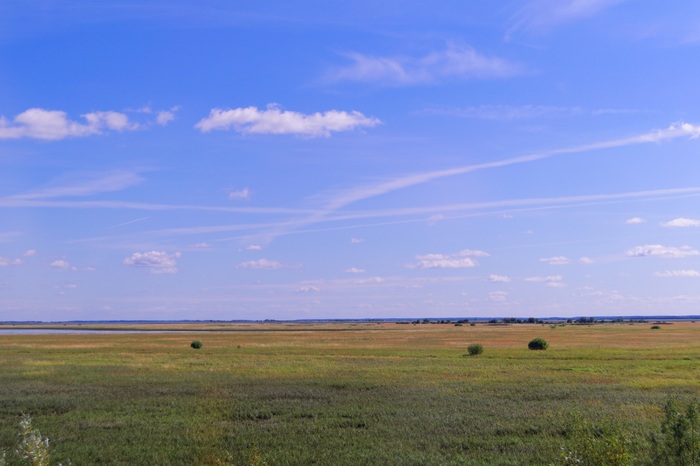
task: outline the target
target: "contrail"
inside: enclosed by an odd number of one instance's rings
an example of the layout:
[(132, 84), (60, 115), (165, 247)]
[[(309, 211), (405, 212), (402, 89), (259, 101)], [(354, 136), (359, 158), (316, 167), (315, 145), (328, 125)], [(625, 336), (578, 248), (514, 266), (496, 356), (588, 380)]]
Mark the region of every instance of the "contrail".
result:
[(144, 217), (133, 220), (111, 227), (111, 229), (114, 229), (127, 225), (141, 221), (151, 218), (150, 216), (146, 216), (148, 217)]

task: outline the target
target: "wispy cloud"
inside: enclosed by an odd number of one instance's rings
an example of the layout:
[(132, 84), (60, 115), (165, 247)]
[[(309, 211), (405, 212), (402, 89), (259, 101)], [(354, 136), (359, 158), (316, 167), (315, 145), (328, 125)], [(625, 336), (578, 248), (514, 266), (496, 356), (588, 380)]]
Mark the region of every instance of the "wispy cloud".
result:
[(635, 217), (628, 219), (625, 223), (629, 225), (633, 225), (645, 223), (645, 220), (639, 217)]
[(304, 285), (297, 288), (297, 292), (308, 293), (312, 293), (319, 292), (320, 288), (317, 287), (312, 285)]
[(566, 286), (563, 282), (563, 277), (559, 275), (553, 275), (551, 276), (536, 276), (525, 278), (525, 282), (540, 283), (544, 283), (546, 286), (554, 288), (560, 288)]
[(488, 293), (489, 301), (499, 302), (503, 302), (507, 301), (508, 297), (508, 293), (503, 291), (497, 291)]
[(480, 105), (482, 106), (435, 108), (429, 108), (416, 112), (418, 114), (425, 114), (451, 116), (455, 117), (499, 121), (509, 121), (542, 118), (548, 118), (569, 117), (585, 115), (596, 116), (611, 114), (639, 113), (637, 110), (627, 109), (595, 109), (591, 110), (580, 107), (561, 107), (542, 105), (524, 105), (520, 106), (504, 105)]
[(0, 256), (0, 267), (16, 266), (21, 265), (23, 263), (21, 259), (4, 257)]
[(147, 268), (153, 274), (172, 274), (178, 272), (176, 260), (181, 257), (181, 253), (177, 252), (170, 254), (164, 251), (150, 251), (146, 252), (136, 252), (123, 260), (123, 264), (128, 266), (140, 268)]
[(519, 31), (532, 32), (545, 32), (554, 26), (581, 20), (593, 17), (626, 0), (529, 0), (511, 17), (511, 25), (506, 35), (508, 37), (515, 32)]
[(71, 264), (68, 261), (60, 259), (62, 260), (56, 260), (50, 263), (50, 267), (60, 269), (67, 269), (71, 268)]
[(265, 111), (254, 107), (238, 108), (225, 110), (221, 109), (212, 109), (209, 116), (203, 119), (194, 126), (204, 133), (214, 130), (227, 130), (231, 129), (244, 134), (290, 134), (308, 137), (329, 137), (331, 133), (349, 131), (365, 127), (373, 127), (382, 123), (378, 118), (368, 117), (357, 111), (348, 112), (332, 110), (321, 113), (305, 114), (297, 112), (282, 110), (277, 105), (269, 105)]
[(694, 277), (700, 277), (700, 272), (692, 269), (687, 270), (671, 270), (656, 272), (655, 271), (654, 276), (659, 277), (679, 278)]
[(251, 193), (248, 187), (246, 187), (240, 190), (229, 191), (228, 196), (229, 199), (234, 200), (249, 200), (251, 195)]
[(700, 220), (696, 219), (682, 218), (677, 218), (667, 222), (661, 223), (661, 226), (669, 228), (675, 228), (696, 227), (700, 227)]
[(351, 64), (330, 70), (323, 79), (327, 82), (349, 81), (374, 83), (403, 86), (407, 85), (430, 84), (450, 79), (501, 78), (519, 75), (525, 72), (524, 67), (501, 58), (483, 55), (470, 46), (454, 44), (450, 44), (443, 50), (437, 51), (421, 56), (383, 56), (369, 56), (355, 52), (344, 54)]
[(487, 277), (487, 281), (493, 283), (507, 283), (511, 282), (511, 278), (507, 276), (501, 275), (492, 274)]
[(238, 264), (235, 268), (244, 269), (273, 270), (281, 269), (286, 268), (294, 268), (274, 260), (263, 259), (247, 261)]
[[(298, 227), (318, 222), (334, 212), (356, 202), (446, 177), (461, 175), (482, 170), (499, 168), (519, 164), (528, 163), (563, 155), (570, 155), (592, 151), (642, 144), (657, 143), (682, 137), (697, 138), (700, 134), (700, 126), (687, 123), (680, 122), (670, 125), (667, 129), (656, 130), (634, 136), (597, 142), (571, 147), (555, 149), (496, 161), (394, 177), (376, 182), (345, 189), (340, 189), (319, 194), (312, 200), (322, 205), (319, 212), (308, 217), (290, 223), (290, 227)], [(267, 232), (266, 237), (268, 241), (278, 235), (286, 233), (286, 229)]]
[(555, 257), (543, 258), (539, 259), (540, 262), (542, 262), (546, 263), (550, 265), (563, 265), (567, 264), (571, 261), (568, 257), (562, 256), (553, 256)]
[(657, 244), (652, 244), (650, 245), (637, 246), (627, 251), (627, 256), (632, 257), (650, 257), (673, 258), (681, 258), (700, 255), (700, 251), (694, 249), (689, 246), (675, 247), (668, 247)]
[(366, 271), (367, 270), (355, 267), (352, 267), (345, 270), (345, 273), (353, 273), (351, 274), (365, 273)]
[(85, 174), (73, 175), (56, 180), (45, 187), (37, 189), (21, 194), (11, 196), (4, 198), (0, 198), (0, 203), (4, 200), (36, 200), (69, 197), (83, 197), (108, 192), (116, 192), (138, 184), (144, 181), (143, 177), (136, 173), (128, 171), (113, 171), (113, 172), (94, 174)]
[(155, 123), (161, 126), (164, 126), (175, 120), (176, 116), (176, 112), (181, 108), (179, 106), (175, 106), (167, 110), (156, 111)]

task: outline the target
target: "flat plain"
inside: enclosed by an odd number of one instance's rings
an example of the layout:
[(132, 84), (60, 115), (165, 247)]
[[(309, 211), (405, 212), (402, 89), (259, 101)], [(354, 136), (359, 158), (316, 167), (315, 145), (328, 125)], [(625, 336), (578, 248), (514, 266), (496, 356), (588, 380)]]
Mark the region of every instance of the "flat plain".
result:
[[(658, 430), (664, 402), (672, 396), (697, 397), (700, 391), (700, 323), (677, 322), (651, 329), (651, 323), (578, 325), (521, 324), (509, 325), (396, 324), (392, 323), (119, 325), (119, 329), (150, 330), (142, 333), (48, 334), (1, 334), (0, 344), (0, 449), (9, 450), (17, 443), (17, 426), (23, 414), (31, 416), (34, 427), (50, 440), (52, 460), (79, 464), (250, 464), (252, 457), (271, 465), (422, 464), (556, 464), (565, 450), (573, 416), (583, 417), (591, 423), (616, 423), (625, 433), (626, 443), (637, 458), (646, 458), (650, 434)], [(537, 336), (550, 342), (547, 351), (529, 351), (526, 344)], [(483, 344), (483, 355), (465, 356), (470, 343)], [(199, 350), (189, 347), (194, 339), (204, 343)], [(81, 329), (111, 327), (82, 325)]]

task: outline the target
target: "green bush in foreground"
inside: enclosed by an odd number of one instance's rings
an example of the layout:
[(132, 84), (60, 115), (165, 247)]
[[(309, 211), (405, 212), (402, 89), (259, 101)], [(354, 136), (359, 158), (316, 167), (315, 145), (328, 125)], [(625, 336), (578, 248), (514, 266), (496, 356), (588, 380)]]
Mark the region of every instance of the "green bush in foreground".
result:
[(677, 398), (668, 400), (664, 407), (665, 418), (662, 422), (659, 435), (652, 435), (651, 439), (653, 464), (661, 466), (690, 465), (700, 464), (700, 423), (699, 406), (697, 400), (690, 401), (683, 408)]
[(50, 464), (49, 443), (49, 439), (42, 436), (38, 430), (33, 428), (31, 419), (28, 415), (24, 415), (20, 421), (19, 432), (19, 443), (15, 449), (8, 454), (4, 451), (0, 451), (0, 466), (15, 464), (37, 466), (47, 466)]
[(656, 330), (661, 329), (661, 327), (657, 325), (653, 325), (652, 327), (651, 325), (651, 329)]
[(628, 450), (628, 442), (619, 426), (611, 422), (606, 422), (601, 425), (594, 426), (582, 418), (578, 414), (574, 414), (573, 422), (568, 433), (568, 444), (562, 448), (562, 454), (559, 465), (591, 465), (624, 466), (632, 464), (633, 459)]
[(197, 340), (196, 340), (192, 342), (190, 346), (194, 349), (198, 349), (202, 348), (203, 345), (201, 341)]
[(542, 338), (539, 338), (539, 337), (532, 340), (528, 343), (528, 348), (531, 350), (546, 350), (548, 347), (548, 343)]
[(483, 353), (483, 346), (480, 344), (476, 343), (474, 344), (470, 344), (467, 349), (470, 356), (475, 356), (479, 355)]

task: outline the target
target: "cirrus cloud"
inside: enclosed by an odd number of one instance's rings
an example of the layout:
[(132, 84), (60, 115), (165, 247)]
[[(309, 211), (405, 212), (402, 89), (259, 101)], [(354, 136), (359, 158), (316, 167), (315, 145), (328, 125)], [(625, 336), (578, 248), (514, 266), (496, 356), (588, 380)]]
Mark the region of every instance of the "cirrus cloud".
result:
[(260, 110), (254, 106), (242, 108), (228, 109), (212, 109), (208, 117), (198, 122), (194, 127), (205, 133), (214, 130), (227, 130), (232, 129), (244, 134), (291, 134), (308, 137), (328, 137), (334, 132), (350, 131), (361, 127), (373, 127), (382, 123), (378, 118), (368, 117), (357, 111), (350, 112), (331, 110), (321, 113), (305, 114), (297, 112), (282, 110), (277, 106), (270, 104), (266, 110)]
[(324, 80), (328, 82), (344, 81), (367, 82), (374, 82), (387, 85), (396, 85), (400, 86), (422, 84), (430, 84), (449, 79), (470, 79), (503, 78), (523, 74), (524, 70), (522, 66), (497, 57), (489, 57), (478, 52), (472, 47), (465, 45), (450, 44), (443, 50), (435, 51), (422, 56), (369, 56), (354, 52), (344, 55), (351, 63), (343, 67), (337, 67), (326, 74)]
[(687, 270), (670, 270), (658, 272), (654, 272), (654, 276), (659, 277), (681, 278), (682, 277), (700, 277), (700, 272), (692, 269)]

